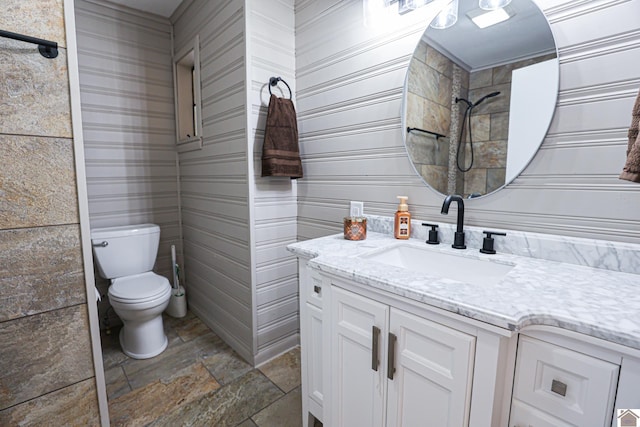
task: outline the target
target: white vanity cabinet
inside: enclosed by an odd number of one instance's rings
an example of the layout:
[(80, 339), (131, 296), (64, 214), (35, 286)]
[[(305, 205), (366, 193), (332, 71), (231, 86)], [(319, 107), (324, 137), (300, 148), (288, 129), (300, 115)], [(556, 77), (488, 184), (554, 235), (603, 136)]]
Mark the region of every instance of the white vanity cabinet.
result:
[(323, 295), (321, 281), (311, 279), (307, 265), (307, 260), (299, 259), (299, 275), (300, 291), (299, 300), (300, 304), (301, 340), (301, 360), (303, 427), (313, 426), (312, 416), (324, 422), (323, 412), (324, 390), (323, 384), (326, 371), (323, 365)]
[[(481, 298), (469, 304), (463, 295), (437, 296), (431, 289), (400, 285), (396, 279), (384, 279), (384, 272), (373, 272), (354, 266), (347, 268), (348, 261), (335, 256), (313, 261), (299, 257), (303, 427), (310, 427), (313, 416), (323, 422), (325, 427), (378, 427), (425, 426), (432, 427), (616, 427), (618, 410), (640, 408), (640, 351), (634, 344), (634, 336), (593, 325), (592, 335), (582, 334), (562, 327), (519, 323), (495, 308), (489, 314), (498, 318), (495, 323), (477, 320), (485, 313)], [(557, 317), (542, 310), (532, 320), (554, 323)]]
[(373, 427), (430, 425), (439, 426), (468, 426), (475, 345), (475, 337), (340, 288), (331, 287), (331, 370), (332, 374), (331, 389), (332, 406), (331, 426), (342, 427), (369, 426)]

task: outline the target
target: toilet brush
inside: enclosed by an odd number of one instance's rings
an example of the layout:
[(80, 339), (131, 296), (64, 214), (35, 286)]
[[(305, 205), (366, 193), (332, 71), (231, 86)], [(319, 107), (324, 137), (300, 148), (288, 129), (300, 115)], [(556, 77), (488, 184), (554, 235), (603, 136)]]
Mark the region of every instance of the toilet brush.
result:
[(180, 318), (185, 316), (187, 311), (185, 290), (183, 286), (180, 286), (180, 280), (179, 276), (180, 270), (179, 266), (176, 260), (175, 247), (173, 244), (171, 247), (173, 279), (172, 292), (166, 312), (173, 317)]
[(179, 275), (180, 269), (178, 264), (174, 264), (175, 276), (175, 283), (174, 290), (173, 294), (176, 296), (183, 296), (184, 294), (184, 289), (180, 284), (180, 280)]
[(178, 267), (177, 263), (175, 245), (171, 245), (171, 259), (172, 265), (173, 281), (172, 286), (175, 290), (179, 287), (178, 280), (178, 270), (177, 272)]

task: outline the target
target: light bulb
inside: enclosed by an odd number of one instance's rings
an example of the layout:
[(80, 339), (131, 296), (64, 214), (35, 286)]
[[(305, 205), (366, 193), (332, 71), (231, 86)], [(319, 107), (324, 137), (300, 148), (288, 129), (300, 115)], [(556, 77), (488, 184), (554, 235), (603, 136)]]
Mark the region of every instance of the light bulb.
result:
[(437, 15), (429, 26), (435, 29), (444, 29), (448, 28), (452, 26), (457, 22), (458, 16), (458, 0), (454, 0)]

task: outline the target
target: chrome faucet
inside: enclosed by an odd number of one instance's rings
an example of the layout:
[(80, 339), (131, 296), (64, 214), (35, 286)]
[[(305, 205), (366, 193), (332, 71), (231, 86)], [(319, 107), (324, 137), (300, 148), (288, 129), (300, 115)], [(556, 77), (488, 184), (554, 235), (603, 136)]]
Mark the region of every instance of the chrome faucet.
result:
[(464, 233), (463, 229), (464, 213), (464, 203), (462, 197), (458, 195), (448, 195), (445, 199), (441, 210), (441, 214), (448, 215), (449, 208), (452, 201), (457, 202), (457, 226), (456, 231), (454, 234), (454, 242), (452, 245), (453, 248), (458, 249), (466, 249)]

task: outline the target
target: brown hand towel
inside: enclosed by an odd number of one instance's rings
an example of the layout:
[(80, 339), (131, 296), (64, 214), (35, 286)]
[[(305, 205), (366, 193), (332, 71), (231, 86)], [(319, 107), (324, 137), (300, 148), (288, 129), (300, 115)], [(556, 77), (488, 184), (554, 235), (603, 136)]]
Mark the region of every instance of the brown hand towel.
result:
[(628, 133), (628, 140), (627, 159), (622, 172), (619, 178), (625, 180), (636, 182), (640, 182), (640, 137), (639, 133), (640, 125), (640, 92), (638, 93), (632, 113), (632, 121)]
[(285, 176), (294, 179), (303, 177), (302, 165), (299, 153), (297, 124), (295, 108), (291, 99), (279, 98), (272, 94), (269, 102), (262, 156), (262, 176)]

